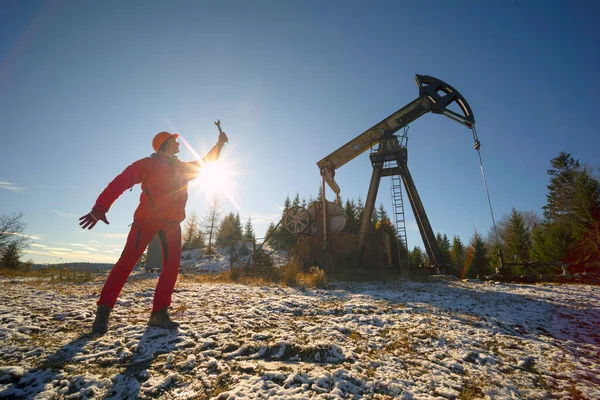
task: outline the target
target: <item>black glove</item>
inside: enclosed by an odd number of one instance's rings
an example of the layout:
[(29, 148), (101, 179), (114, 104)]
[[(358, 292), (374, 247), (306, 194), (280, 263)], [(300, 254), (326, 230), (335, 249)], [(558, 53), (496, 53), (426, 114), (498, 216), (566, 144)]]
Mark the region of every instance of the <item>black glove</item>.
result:
[(228, 138), (224, 131), (219, 134), (219, 135), (217, 144), (218, 143), (221, 146), (228, 142)]
[(106, 210), (102, 207), (98, 206), (94, 206), (91, 212), (79, 218), (80, 221), (79, 224), (83, 229), (92, 229), (96, 224), (101, 219), (104, 223), (109, 224), (108, 220), (106, 218)]

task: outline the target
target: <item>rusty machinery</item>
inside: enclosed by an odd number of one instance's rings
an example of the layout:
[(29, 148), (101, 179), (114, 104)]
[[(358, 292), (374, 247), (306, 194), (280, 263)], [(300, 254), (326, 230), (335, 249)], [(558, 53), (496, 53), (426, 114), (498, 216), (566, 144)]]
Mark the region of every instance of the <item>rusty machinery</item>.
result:
[[(479, 150), (480, 145), (474, 126), (475, 120), (469, 104), (458, 91), (446, 83), (433, 77), (424, 75), (416, 75), (416, 83), (419, 90), (418, 98), (381, 121), (321, 160), (317, 162), (322, 178), (322, 200), (313, 203), (308, 208), (296, 207), (289, 210), (281, 221), (287, 230), (297, 235), (296, 253), (306, 262), (319, 264), (326, 268), (350, 266), (356, 267), (371, 264), (389, 265), (391, 263), (399, 263), (398, 258), (394, 261), (390, 252), (389, 238), (381, 232), (379, 238), (371, 241), (368, 233), (379, 185), (382, 176), (400, 177), (404, 185), (428, 256), (432, 264), (434, 273), (445, 273), (446, 267), (443, 263), (440, 250), (407, 164), (407, 149), (405, 144), (400, 141), (395, 133), (428, 112), (444, 115), (472, 129), (475, 149)], [(373, 170), (363, 214), (360, 218), (359, 236), (344, 234), (343, 229), (345, 221), (344, 213), (340, 201), (340, 188), (334, 178), (336, 170), (369, 149), (373, 150), (375, 145), (379, 145), (370, 155)], [(326, 200), (325, 182), (337, 196), (334, 203)], [(453, 104), (457, 105), (462, 114), (448, 109)]]

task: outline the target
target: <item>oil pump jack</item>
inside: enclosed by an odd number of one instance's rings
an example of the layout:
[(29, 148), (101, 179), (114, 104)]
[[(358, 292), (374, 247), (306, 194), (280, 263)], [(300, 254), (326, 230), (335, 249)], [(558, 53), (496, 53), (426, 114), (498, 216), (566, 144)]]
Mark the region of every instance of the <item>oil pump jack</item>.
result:
[[(474, 129), (475, 120), (469, 104), (459, 92), (448, 84), (436, 78), (425, 75), (416, 75), (416, 83), (420, 93), (416, 99), (367, 130), (321, 160), (317, 162), (322, 178), (321, 201), (313, 203), (308, 209), (297, 207), (289, 210), (282, 220), (283, 224), (289, 231), (298, 235), (298, 249), (309, 262), (317, 261), (326, 268), (333, 268), (336, 263), (346, 263), (351, 256), (353, 267), (359, 267), (363, 260), (368, 239), (367, 235), (375, 204), (381, 177), (385, 176), (400, 177), (404, 185), (428, 256), (434, 268), (434, 273), (446, 273), (446, 266), (442, 261), (441, 253), (426, 213), (407, 164), (407, 149), (398, 139), (395, 133), (428, 112), (444, 115), (473, 130), (476, 151), (480, 145)], [(373, 171), (363, 212), (360, 219), (358, 240), (348, 239), (340, 239), (340, 234), (345, 222), (340, 201), (340, 188), (334, 179), (335, 171), (358, 156), (377, 145), (377, 149), (370, 154)], [(335, 202), (327, 202), (325, 183), (332, 189), (336, 196)], [(462, 114), (448, 109), (453, 104), (457, 105)], [(378, 249), (370, 249), (371, 254)]]

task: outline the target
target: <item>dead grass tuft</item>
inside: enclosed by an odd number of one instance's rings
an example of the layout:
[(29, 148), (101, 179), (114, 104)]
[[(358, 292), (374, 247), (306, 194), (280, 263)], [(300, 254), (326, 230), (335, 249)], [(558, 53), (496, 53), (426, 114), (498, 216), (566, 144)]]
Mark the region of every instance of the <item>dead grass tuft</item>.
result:
[(307, 276), (306, 277), (308, 282), (311, 287), (320, 288), (326, 288), (330, 285), (327, 278), (325, 272), (317, 267), (311, 267)]
[(484, 398), (485, 394), (482, 388), (483, 384), (483, 381), (470, 379), (465, 382), (465, 383), (457, 399), (464, 400), (472, 400)]
[(297, 287), (299, 282), (298, 278), (301, 273), (302, 269), (300, 262), (296, 257), (292, 257), (286, 265), (281, 268), (281, 283), (286, 286), (293, 287)]
[(308, 272), (303, 272), (302, 264), (298, 258), (294, 257), (281, 269), (281, 284), (290, 287), (295, 287), (303, 289), (310, 288), (328, 288), (328, 281), (324, 271), (315, 266), (311, 267)]

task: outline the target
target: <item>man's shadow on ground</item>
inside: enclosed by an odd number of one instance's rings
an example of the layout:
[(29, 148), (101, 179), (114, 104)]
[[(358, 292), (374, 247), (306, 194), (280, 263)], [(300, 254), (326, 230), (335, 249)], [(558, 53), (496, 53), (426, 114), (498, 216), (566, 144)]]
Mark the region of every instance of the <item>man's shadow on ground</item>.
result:
[(178, 341), (179, 330), (169, 330), (146, 326), (142, 336), (131, 358), (121, 365), (125, 367), (123, 371), (112, 377), (110, 386), (107, 390), (104, 396), (105, 399), (136, 399), (142, 389), (143, 384), (149, 377), (149, 371), (157, 357), (170, 352), (174, 350)]
[[(111, 377), (111, 383), (103, 397), (113, 399), (133, 399), (137, 398), (143, 383), (149, 377), (142, 372), (149, 370), (157, 356), (170, 352), (175, 349), (179, 332), (175, 330), (169, 330), (145, 326), (141, 338), (130, 359), (121, 364), (111, 364), (103, 363), (101, 359), (93, 360), (101, 366), (114, 368), (124, 367), (123, 371)], [(63, 373), (66, 366), (81, 362), (73, 359), (82, 353), (87, 344), (101, 337), (90, 333), (83, 333), (48, 356), (35, 367), (28, 370), (21, 376), (15, 376), (6, 388), (0, 392), (0, 399), (29, 399), (48, 389), (47, 384), (58, 379), (58, 375)]]

